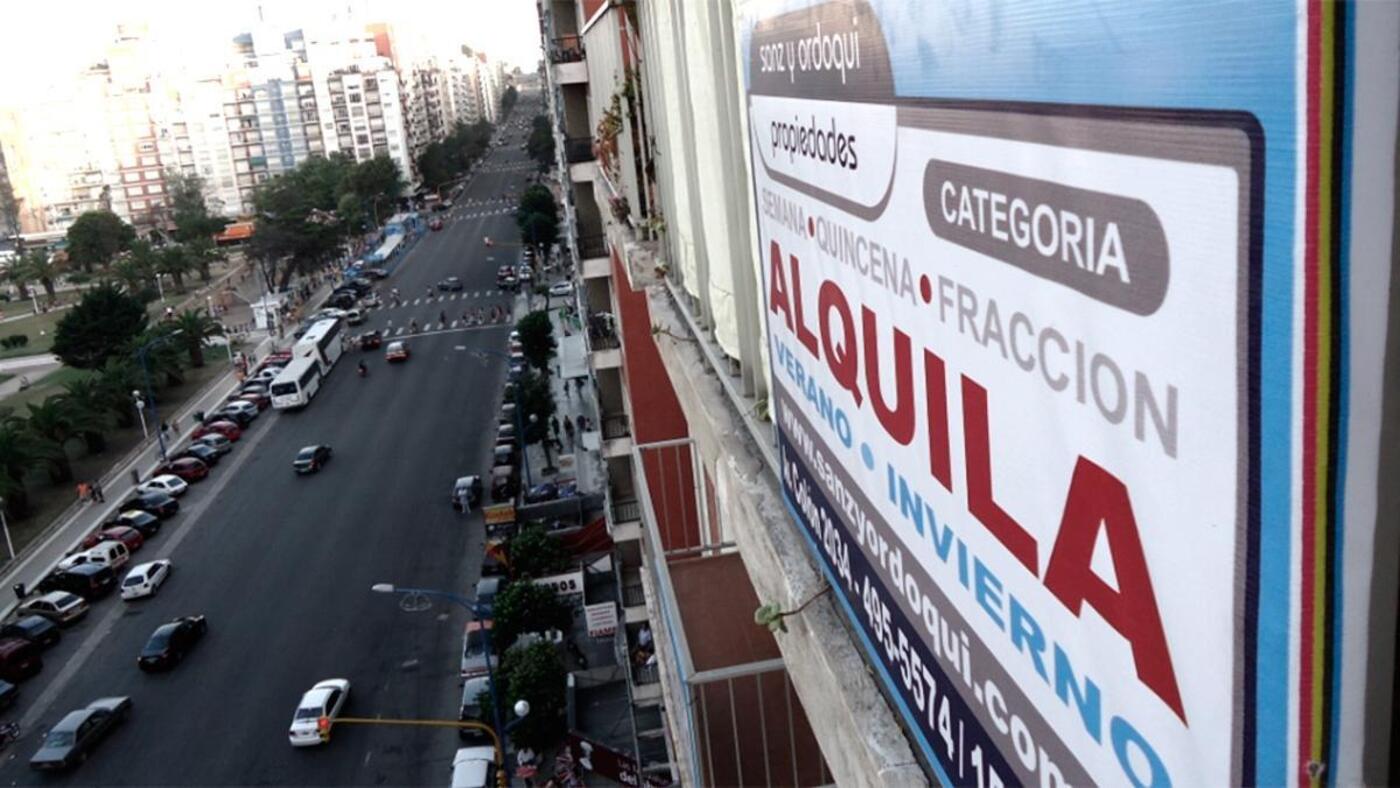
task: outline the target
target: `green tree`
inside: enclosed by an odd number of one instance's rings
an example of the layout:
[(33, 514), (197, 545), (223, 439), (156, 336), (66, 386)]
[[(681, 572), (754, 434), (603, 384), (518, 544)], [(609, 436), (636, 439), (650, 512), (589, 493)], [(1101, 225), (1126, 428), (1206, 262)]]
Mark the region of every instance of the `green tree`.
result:
[(184, 292), (184, 276), (194, 270), (194, 264), (184, 246), (180, 244), (169, 244), (159, 249), (155, 256), (155, 274), (160, 275), (166, 275), (171, 276), (177, 291)]
[(555, 163), (555, 139), (548, 118), (543, 115), (538, 115), (533, 118), (531, 134), (527, 140), (527, 155), (538, 163), (541, 171), (549, 169)]
[(12, 516), (19, 518), (27, 515), (29, 508), (28, 491), (24, 481), (27, 474), (44, 463), (41, 447), (37, 445), (33, 434), (26, 429), (22, 419), (8, 417), (0, 420), (0, 497), (4, 498), (6, 508)]
[(153, 284), (157, 255), (147, 241), (137, 241), (132, 250), (112, 264), (107, 270), (112, 279), (119, 284), (125, 292), (141, 299), (148, 290), (153, 290)]
[(558, 206), (551, 191), (546, 187), (537, 184), (529, 187), (522, 193), (517, 206), (517, 216), (533, 214), (543, 214), (558, 220)]
[(136, 239), (135, 230), (110, 211), (101, 210), (87, 212), (79, 216), (67, 230), (68, 252), (71, 261), (90, 273), (94, 266), (107, 267), (117, 254), (128, 249)]
[(110, 429), (116, 414), (105, 398), (97, 376), (88, 376), (67, 382), (62, 393), (55, 395), (67, 411), (74, 429), (84, 441), (87, 451), (92, 455), (106, 450), (106, 431)]
[(559, 221), (558, 208), (551, 192), (543, 186), (535, 185), (526, 189), (522, 194), (516, 210), (516, 222), (521, 234), (522, 243), (535, 247), (538, 259), (543, 259), (544, 250), (559, 239)]
[(336, 153), (329, 157), (312, 157), (301, 163), (296, 169), (261, 184), (253, 196), (257, 218), (255, 231), (248, 245), (249, 254), (259, 261), (276, 281), (269, 283), (274, 290), (284, 288), (295, 273), (317, 267), (336, 257), (347, 234), (348, 223), (338, 212), (348, 177), (355, 163), (343, 154)]
[(530, 369), (526, 370), (516, 384), (516, 397), (525, 431), (524, 442), (531, 444), (540, 442), (548, 436), (550, 419), (556, 412), (553, 390), (548, 377)]
[(184, 245), (190, 257), (192, 266), (198, 271), (201, 279), (206, 282), (212, 280), (211, 265), (216, 262), (224, 260), (225, 255), (211, 238), (196, 238), (185, 243)]
[(393, 207), (403, 191), (405, 183), (397, 164), (386, 155), (380, 154), (369, 160), (356, 164), (349, 172), (341, 187), (343, 196), (351, 196), (357, 204), (361, 215), (373, 217), (377, 221), (388, 211), (392, 212)]
[(164, 176), (166, 193), (171, 207), (171, 218), (175, 226), (174, 236), (176, 240), (187, 244), (199, 241), (208, 241), (212, 244), (212, 238), (224, 230), (231, 220), (210, 213), (204, 198), (202, 179), (194, 175), (188, 175), (169, 169)]
[(545, 372), (550, 362), (556, 355), (557, 345), (550, 316), (547, 311), (537, 310), (526, 315), (518, 321), (517, 326), (523, 354), (528, 362), (537, 369)]
[(107, 361), (99, 371), (95, 379), (98, 395), (103, 405), (117, 420), (118, 425), (128, 429), (136, 423), (137, 417), (131, 392), (144, 390), (144, 383), (141, 373), (134, 360), (128, 356), (114, 356)]
[[(554, 644), (544, 642), (510, 650), (501, 658), (498, 679), (504, 687), (503, 703), (508, 710), (521, 699), (530, 703), (530, 713), (518, 723), (511, 733), (511, 739), (517, 748), (529, 747), (540, 752), (549, 750), (561, 741), (565, 733), (566, 689), (567, 673)], [(491, 719), (490, 703), (482, 705), (487, 712), (486, 719)]]
[(181, 332), (175, 339), (188, 351), (191, 366), (198, 368), (203, 367), (205, 363), (204, 350), (209, 338), (223, 334), (223, 327), (202, 309), (181, 311), (173, 322), (173, 327)]
[(38, 454), (48, 467), (51, 480), (56, 483), (68, 482), (74, 478), (71, 462), (66, 449), (67, 442), (77, 434), (71, 417), (72, 411), (65, 407), (59, 397), (50, 397), (39, 403), (29, 403), (25, 426), (35, 437), (34, 445), (39, 449)]
[(520, 529), (509, 541), (507, 549), (512, 574), (517, 576), (524, 575), (535, 577), (543, 577), (559, 573), (567, 569), (569, 561), (569, 553), (559, 540), (549, 535), (545, 528), (538, 523), (531, 523)]
[(110, 357), (123, 351), (130, 341), (144, 330), (147, 324), (147, 316), (144, 305), (137, 299), (105, 284), (85, 293), (82, 299), (57, 324), (54, 336), (53, 351), (66, 365), (82, 369), (94, 369), (102, 366)]
[(454, 178), (457, 174), (452, 164), (451, 158), (443, 143), (435, 141), (429, 144), (418, 157), (417, 164), (424, 188), (435, 192)]
[(182, 341), (184, 336), (173, 335), (177, 327), (172, 320), (163, 322), (132, 339), (127, 348), (128, 354), (140, 364), (139, 348), (146, 347), (144, 368), (140, 370), (143, 376), (149, 375), (151, 387), (173, 386), (178, 385), (184, 381), (182, 354), (185, 347)]
[(22, 266), (24, 273), (30, 281), (39, 281), (50, 299), (55, 298), (57, 278), (62, 274), (62, 268), (58, 261), (44, 250), (35, 249), (27, 252), (16, 264)]
[(528, 576), (523, 576), (506, 585), (498, 594), (492, 605), (494, 624), (492, 634), (494, 647), (498, 654), (503, 654), (522, 633), (555, 629), (564, 630), (569, 627), (571, 615), (570, 608), (560, 600), (552, 589), (531, 582)]

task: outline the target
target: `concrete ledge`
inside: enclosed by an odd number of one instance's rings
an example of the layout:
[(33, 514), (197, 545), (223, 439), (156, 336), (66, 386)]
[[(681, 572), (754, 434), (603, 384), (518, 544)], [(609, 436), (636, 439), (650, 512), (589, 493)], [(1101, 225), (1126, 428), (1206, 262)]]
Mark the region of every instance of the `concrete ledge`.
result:
[[(652, 324), (662, 330), (654, 336), (704, 464), (712, 476), (724, 539), (735, 541), (759, 600), (792, 610), (825, 588), (825, 580), (815, 565), (782, 500), (777, 480), (764, 462), (748, 431), (675, 305), (662, 287), (650, 287), (647, 291)], [(789, 631), (776, 637), (789, 673), (837, 786), (923, 786), (929, 784), (898, 721), (853, 641), (844, 617), (829, 596), (817, 600), (800, 615), (787, 619)]]

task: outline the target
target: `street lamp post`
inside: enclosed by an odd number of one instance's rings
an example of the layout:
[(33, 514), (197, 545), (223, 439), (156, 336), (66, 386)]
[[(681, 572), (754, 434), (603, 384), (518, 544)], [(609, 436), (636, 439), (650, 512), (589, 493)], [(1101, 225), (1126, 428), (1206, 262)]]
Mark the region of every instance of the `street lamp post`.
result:
[[(142, 367), (146, 390), (146, 399), (149, 403), (152, 414), (152, 421), (156, 424), (159, 450), (162, 462), (167, 461), (167, 452), (163, 430), (159, 429), (160, 424), (156, 402), (153, 396), (147, 356), (150, 349), (158, 345), (163, 344), (172, 338), (183, 333), (182, 329), (177, 329), (169, 334), (157, 337), (139, 348), (137, 354)], [(143, 434), (148, 437), (143, 416)]]
[(134, 406), (137, 412), (143, 432), (143, 440), (149, 440), (149, 434), (145, 417), (145, 400), (143, 399), (139, 390), (133, 390), (131, 393)]
[[(398, 587), (391, 583), (376, 583), (370, 588), (373, 592), (390, 594), (413, 595), (441, 598), (463, 607), (479, 620), (485, 618), (485, 612), (479, 604), (455, 593), (431, 589)], [(483, 627), (487, 659), (488, 681), (492, 701), (493, 723), (495, 729), (503, 737), (507, 729), (502, 725), (500, 700), (492, 664), (495, 658), (491, 640), (491, 627)], [(499, 763), (502, 769), (506, 769), (504, 747), (497, 736), (497, 754)], [(528, 713), (528, 703), (525, 708)]]
[(0, 527), (3, 531), (7, 547), (11, 561), (16, 557), (5, 513), (5, 499), (0, 496)]

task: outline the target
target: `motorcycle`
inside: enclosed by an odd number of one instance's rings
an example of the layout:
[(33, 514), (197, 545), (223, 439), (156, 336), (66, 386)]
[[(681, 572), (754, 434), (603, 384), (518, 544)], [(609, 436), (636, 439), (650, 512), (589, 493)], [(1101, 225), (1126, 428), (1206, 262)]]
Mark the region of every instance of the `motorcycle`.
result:
[(367, 377), (368, 370), (366, 365), (362, 361), (358, 366), (358, 373), (361, 378)]

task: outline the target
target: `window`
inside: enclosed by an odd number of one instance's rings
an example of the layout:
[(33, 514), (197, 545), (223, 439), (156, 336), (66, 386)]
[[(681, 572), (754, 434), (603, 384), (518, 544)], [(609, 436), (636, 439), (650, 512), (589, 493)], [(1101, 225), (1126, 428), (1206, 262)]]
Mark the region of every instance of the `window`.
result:
[(369, 144), (369, 138), (367, 134), (357, 134), (355, 138), (357, 143), (360, 145), (365, 145)]
[(145, 190), (147, 194), (159, 194), (163, 193), (163, 186), (157, 182), (146, 186)]

